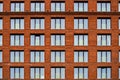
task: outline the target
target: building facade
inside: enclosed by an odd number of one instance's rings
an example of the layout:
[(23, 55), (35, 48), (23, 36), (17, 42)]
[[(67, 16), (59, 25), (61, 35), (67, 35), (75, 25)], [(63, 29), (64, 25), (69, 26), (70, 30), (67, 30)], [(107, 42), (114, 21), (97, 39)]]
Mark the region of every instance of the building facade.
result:
[(0, 0), (0, 79), (3, 80), (62, 80), (92, 80), (119, 80), (120, 78), (120, 30), (120, 5), (119, 0)]

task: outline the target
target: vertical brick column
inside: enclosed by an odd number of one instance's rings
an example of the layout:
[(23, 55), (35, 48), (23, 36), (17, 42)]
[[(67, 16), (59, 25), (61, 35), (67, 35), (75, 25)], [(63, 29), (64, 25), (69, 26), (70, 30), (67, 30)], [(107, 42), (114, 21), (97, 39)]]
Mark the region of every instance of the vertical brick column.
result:
[(24, 79), (26, 80), (30, 80), (30, 64), (29, 66), (30, 60), (30, 48), (29, 50), (30, 42), (30, 18), (31, 17), (27, 16), (25, 17), (24, 18), (24, 22), (25, 20), (24, 25), (24, 59), (25, 65), (22, 67), (24, 67), (24, 71), (25, 75), (24, 73)]
[[(89, 28), (88, 31), (89, 29), (88, 34), (89, 41), (88, 39), (89, 43), (88, 47), (89, 45), (88, 54), (89, 58), (88, 56), (89, 59), (88, 61), (89, 67), (88, 65), (89, 73), (89, 79), (91, 80), (96, 79), (97, 75), (96, 77), (97, 71), (97, 67), (96, 63), (97, 57), (97, 49), (96, 51), (97, 47), (96, 49), (97, 43), (97, 35), (96, 31), (97, 19), (95, 16), (90, 16), (92, 17), (88, 17), (89, 25), (88, 24)], [(92, 73), (92, 74), (91, 75), (91, 73)], [(94, 74), (94, 75), (93, 76), (93, 74)]]
[(74, 41), (74, 22), (73, 24), (74, 20), (74, 16), (71, 16), (69, 15), (65, 17), (66, 21), (65, 19), (66, 23), (66, 26), (65, 24), (66, 29), (65, 32), (66, 30), (65, 34), (66, 38), (65, 36), (66, 40), (66, 43), (65, 41), (66, 44), (65, 43), (66, 46), (65, 50), (66, 48), (66, 58), (65, 56), (66, 60), (66, 67), (65, 65), (66, 73), (66, 80), (73, 79), (74, 75), (73, 76), (74, 71), (73, 68), (74, 70), (74, 65), (71, 64), (74, 64), (74, 47), (73, 49)]
[(10, 8), (11, 8), (10, 4), (10, 0), (3, 0), (3, 11), (6, 12), (10, 12)]
[(89, 0), (91, 1), (88, 0), (88, 11), (91, 12), (96, 12), (97, 10), (97, 0)]
[(118, 63), (119, 65), (118, 61), (119, 61), (118, 56), (119, 52), (118, 54), (119, 50), (119, 49), (115, 47), (119, 46), (119, 39), (118, 26), (118, 17), (114, 16), (110, 18), (113, 20), (111, 21), (112, 31), (111, 37), (112, 45), (112, 56), (111, 54), (112, 59), (112, 63), (114, 63), (114, 65), (112, 65), (112, 70), (111, 75), (112, 73), (112, 79), (117, 80), (118, 78), (118, 74), (119, 76), (118, 71), (118, 67), (120, 67), (116, 64)]
[(24, 0), (24, 11), (26, 12), (30, 12), (31, 10), (31, 5), (30, 7), (31, 3), (30, 0)]
[(111, 0), (111, 12), (118, 12), (118, 4), (119, 0)]
[(10, 68), (10, 63), (9, 65), (10, 59), (10, 31), (9, 33), (10, 25), (10, 19), (9, 21), (10, 17), (6, 16), (4, 16), (3, 19), (3, 28), (4, 26), (3, 30), (3, 34), (2, 32), (3, 38), (3, 50), (2, 48), (3, 52), (3, 64), (2, 62), (3, 66), (3, 79), (8, 79), (9, 80), (10, 78), (10, 70), (9, 72)]
[(70, 12), (68, 11), (73, 12), (74, 10), (74, 0), (65, 0), (65, 11)]
[(50, 13), (51, 9), (51, 0), (45, 0), (45, 11), (49, 11)]
[(44, 66), (45, 70), (45, 79), (47, 80), (51, 78), (50, 67), (51, 67), (50, 64), (50, 53), (51, 55), (50, 50), (51, 43), (50, 45), (51, 41), (50, 43), (51, 39), (50, 34), (50, 26), (51, 28), (50, 23), (51, 17), (49, 16), (45, 16), (45, 31), (46, 29), (45, 34), (45, 68)]

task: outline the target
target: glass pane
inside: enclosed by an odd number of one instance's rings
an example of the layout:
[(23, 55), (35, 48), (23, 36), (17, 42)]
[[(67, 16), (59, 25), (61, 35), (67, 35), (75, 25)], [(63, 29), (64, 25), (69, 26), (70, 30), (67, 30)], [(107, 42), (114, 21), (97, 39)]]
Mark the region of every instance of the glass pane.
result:
[(51, 11), (55, 11), (55, 3), (51, 3)]
[(12, 12), (16, 9), (14, 9), (15, 7), (14, 3), (11, 3), (11, 10)]
[(45, 40), (44, 39), (44, 35), (41, 35), (41, 39), (40, 43), (41, 41), (41, 46), (42, 46), (46, 45), (44, 44)]
[(20, 28), (21, 26), (21, 29), (24, 29), (24, 19), (21, 19), (20, 23), (21, 21), (20, 25), (21, 24)]
[(20, 61), (23, 62), (24, 62), (24, 52), (22, 50), (20, 53)]
[(31, 11), (35, 11), (35, 3), (31, 3)]
[(21, 3), (21, 11), (24, 11), (24, 3)]
[(15, 45), (18, 46), (19, 46), (20, 42), (19, 37), (19, 35), (15, 35)]
[(101, 79), (101, 68), (97, 68), (97, 78), (100, 79)]
[(102, 11), (106, 11), (106, 3), (102, 3)]
[(61, 3), (61, 7), (60, 5), (61, 8), (61, 11), (65, 11), (65, 3)]
[(79, 62), (83, 62), (83, 58), (84, 60), (83, 56), (83, 52), (79, 52)]
[(55, 62), (55, 52), (51, 52), (51, 62)]
[(65, 36), (63, 34), (61, 37), (61, 45), (65, 46), (63, 45), (65, 45)]
[(51, 37), (51, 44), (52, 46), (55, 45), (55, 36), (53, 34)]
[(88, 52), (86, 50), (84, 53), (84, 62), (88, 62)]
[(74, 35), (74, 45), (77, 46), (78, 46), (78, 35)]
[(101, 62), (101, 52), (98, 51), (97, 54), (97, 62)]
[(55, 69), (53, 68), (51, 68), (51, 79), (55, 79)]
[(45, 7), (44, 3), (41, 3), (41, 11), (45, 11)]
[(107, 29), (110, 29), (111, 27), (111, 23), (110, 19), (107, 19)]
[(78, 3), (74, 3), (74, 11), (78, 11)]
[(24, 36), (22, 34), (20, 37), (20, 45), (23, 46), (24, 44)]
[(83, 68), (79, 68), (79, 79), (83, 79)]
[(84, 19), (84, 29), (88, 29), (88, 19)]
[(57, 51), (56, 54), (56, 62), (60, 62), (60, 52)]
[(99, 3), (97, 3), (97, 11), (101, 11), (101, 4)]
[(82, 13), (83, 9), (83, 3), (79, 3), (79, 11), (81, 11)]
[(78, 29), (78, 19), (74, 19), (74, 29)]
[(41, 19), (41, 29), (44, 29), (44, 19)]
[(65, 79), (65, 69), (63, 68), (61, 68), (61, 79)]
[(41, 79), (44, 79), (44, 68), (41, 68)]
[(51, 29), (55, 29), (55, 19), (51, 19)]
[(65, 29), (65, 19), (61, 19), (61, 23), (60, 26), (61, 24), (61, 29)]
[(84, 11), (88, 11), (88, 3), (84, 3)]
[(84, 38), (83, 40), (83, 35), (79, 35), (79, 45), (82, 46), (83, 46), (84, 42), (83, 43)]
[(76, 50), (74, 53), (74, 62), (78, 62), (78, 52)]
[(88, 79), (88, 68), (84, 68), (84, 79)]
[(111, 11), (110, 4), (111, 3), (107, 3), (107, 11), (110, 12)]
[(35, 45), (35, 41), (33, 40), (35, 40), (35, 36), (33, 35), (31, 35), (31, 44), (32, 46)]
[(35, 38), (36, 42), (35, 40), (36, 43), (35, 44), (36, 46), (40, 45), (40, 38), (41, 37), (37, 36)]
[(109, 68), (107, 68), (107, 79), (111, 79), (111, 69)]
[(42, 51), (43, 52), (39, 52), (41, 53), (41, 58), (40, 56), (41, 62), (44, 62), (44, 52)]
[(83, 27), (83, 19), (79, 19), (79, 29), (83, 29), (84, 25)]
[(10, 78), (13, 79), (14, 79), (14, 68), (10, 68)]
[(34, 68), (29, 69), (32, 71), (30, 71), (31, 77), (31, 79), (34, 79), (34, 74), (35, 76), (34, 72)]
[(56, 3), (56, 11), (60, 11), (60, 3)]
[(97, 19), (97, 29), (101, 29), (102, 25), (101, 27), (101, 19)]
[(74, 68), (74, 79), (78, 79), (78, 68)]
[(31, 58), (30, 56), (31, 62), (34, 62), (34, 52), (33, 51), (29, 54), (31, 54)]
[(84, 45), (87, 46), (88, 44), (88, 36), (86, 34), (84, 37)]
[(61, 52), (61, 62), (65, 62), (65, 52)]
[(56, 79), (60, 79), (60, 74), (61, 76), (60, 72), (60, 68), (56, 68)]

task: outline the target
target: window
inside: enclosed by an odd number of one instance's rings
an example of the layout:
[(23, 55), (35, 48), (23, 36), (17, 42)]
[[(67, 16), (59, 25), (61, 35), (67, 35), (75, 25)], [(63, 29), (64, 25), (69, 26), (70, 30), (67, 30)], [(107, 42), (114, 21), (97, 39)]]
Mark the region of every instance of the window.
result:
[(88, 29), (88, 19), (82, 18), (78, 18), (80, 19), (75, 18), (74, 21), (74, 29)]
[(120, 30), (120, 17), (119, 19), (119, 23), (118, 21), (119, 28)]
[(79, 68), (74, 68), (74, 79), (88, 79), (88, 68), (83, 68), (85, 67), (81, 68), (83, 67)]
[(111, 19), (97, 19), (97, 29), (110, 29), (111, 27)]
[(103, 67), (101, 68), (97, 68), (97, 79), (111, 79), (111, 68), (108, 68), (104, 67), (106, 68)]
[(64, 46), (65, 44), (65, 35), (51, 35), (51, 45), (54, 46)]
[(11, 41), (10, 44), (11, 42), (11, 46), (24, 46), (24, 35), (11, 35)]
[(119, 73), (118, 71), (119, 78), (120, 80), (120, 67), (119, 69)]
[(44, 39), (44, 35), (40, 35), (38, 34), (36, 35), (31, 35), (31, 46), (44, 46), (44, 41), (45, 43)]
[(0, 46), (4, 45), (3, 44), (3, 42), (2, 39), (3, 37), (0, 33)]
[(44, 12), (45, 11), (45, 7), (44, 2), (32, 2), (31, 5), (31, 11), (34, 12)]
[(120, 61), (120, 50), (119, 52), (119, 63)]
[(3, 3), (0, 3), (0, 12), (3, 12)]
[(0, 18), (0, 29), (3, 29), (3, 19)]
[(44, 79), (44, 68), (30, 68), (31, 78), (32, 79)]
[(119, 35), (119, 47), (120, 45), (120, 33)]
[(65, 10), (65, 3), (63, 2), (52, 2), (51, 5), (51, 11), (54, 12), (64, 12)]
[(74, 11), (77, 12), (87, 12), (88, 10), (88, 2), (74, 2)]
[(65, 62), (65, 51), (51, 51), (51, 62)]
[(97, 62), (111, 62), (111, 51), (98, 51), (97, 54)]
[(24, 3), (20, 2), (18, 3), (11, 3), (11, 12), (24, 12)]
[(24, 79), (24, 68), (10, 68), (10, 78), (13, 79)]
[(0, 62), (2, 62), (2, 58), (3, 58), (2, 54), (3, 54), (1, 50), (0, 52)]
[(97, 11), (100, 12), (110, 12), (111, 10), (110, 6), (110, 2), (98, 2), (97, 5)]
[(24, 29), (24, 19), (11, 19), (11, 29)]
[(3, 77), (3, 70), (0, 66), (0, 79), (4, 78)]
[(74, 45), (77, 46), (88, 46), (88, 35), (74, 35)]
[(31, 57), (30, 58), (31, 62), (44, 62), (44, 51), (31, 51), (30, 54)]
[(13, 62), (24, 62), (24, 51), (10, 51), (10, 61)]
[(56, 18), (52, 19), (51, 20), (51, 29), (65, 29), (65, 19), (60, 19), (58, 18), (54, 19)]
[(44, 23), (44, 19), (42, 18), (34, 19), (36, 18), (33, 19), (32, 17), (31, 22), (31, 29), (44, 29), (44, 25), (45, 27)]
[(97, 35), (97, 45), (100, 46), (110, 46), (111, 44), (111, 35)]
[(88, 51), (74, 51), (74, 62), (88, 62)]
[(51, 79), (65, 79), (65, 68), (51, 68)]
[(120, 1), (118, 4), (118, 10), (120, 13)]

